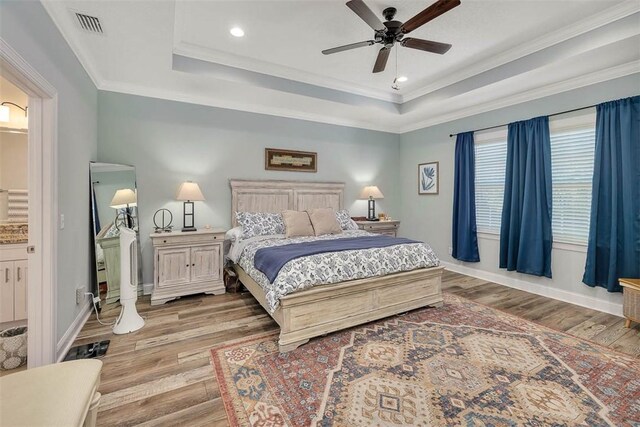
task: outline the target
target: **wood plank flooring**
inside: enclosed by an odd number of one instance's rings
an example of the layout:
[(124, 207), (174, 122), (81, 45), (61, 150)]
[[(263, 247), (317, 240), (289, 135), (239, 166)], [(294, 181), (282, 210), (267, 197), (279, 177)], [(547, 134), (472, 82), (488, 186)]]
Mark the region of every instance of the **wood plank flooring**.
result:
[[(97, 424), (104, 426), (118, 425), (171, 426), (175, 425), (204, 426), (227, 426), (226, 415), (212, 368), (209, 363), (209, 349), (224, 342), (267, 331), (277, 330), (277, 326), (250, 294), (227, 294), (219, 296), (199, 295), (185, 298), (159, 306), (151, 307), (148, 296), (138, 300), (138, 310), (146, 320), (146, 326), (138, 332), (121, 336), (112, 335), (110, 327), (99, 325), (94, 315), (83, 329), (74, 346), (110, 338), (111, 344), (104, 362), (100, 392), (104, 394)], [(443, 290), (502, 310), (549, 327), (567, 332), (640, 358), (640, 328), (636, 323), (632, 329), (624, 329), (624, 319), (610, 315), (451, 272), (445, 272), (443, 279)], [(116, 307), (103, 310), (104, 321), (111, 323), (120, 310)]]

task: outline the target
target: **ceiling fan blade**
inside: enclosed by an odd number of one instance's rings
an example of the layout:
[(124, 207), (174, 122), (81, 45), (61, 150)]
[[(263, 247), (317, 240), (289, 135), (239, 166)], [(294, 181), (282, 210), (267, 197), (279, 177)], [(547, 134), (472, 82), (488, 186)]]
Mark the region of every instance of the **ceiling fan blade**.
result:
[(376, 42), (372, 40), (367, 40), (369, 41), (364, 41), (350, 44), (324, 50), (321, 52), (325, 55), (327, 55), (340, 52), (357, 48), (362, 47), (373, 45)]
[(372, 28), (377, 31), (381, 31), (387, 29), (384, 25), (376, 15), (362, 0), (350, 0), (345, 4)]
[(384, 47), (382, 48), (381, 48), (378, 55), (372, 72), (375, 73), (383, 72), (386, 66), (391, 49), (389, 48)]
[(451, 44), (442, 43), (428, 40), (413, 38), (406, 38), (401, 41), (402, 46), (425, 51), (433, 53), (442, 54), (446, 53), (452, 46)]
[(401, 29), (402, 33), (406, 34), (412, 31), (461, 4), (460, 0), (439, 0), (404, 23)]

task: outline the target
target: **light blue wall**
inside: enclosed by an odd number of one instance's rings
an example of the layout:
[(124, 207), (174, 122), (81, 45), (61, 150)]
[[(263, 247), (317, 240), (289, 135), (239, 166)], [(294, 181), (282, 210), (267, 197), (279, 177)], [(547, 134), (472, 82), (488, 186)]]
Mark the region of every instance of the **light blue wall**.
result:
[[(48, 81), (58, 92), (58, 204), (60, 212), (65, 215), (66, 228), (58, 231), (57, 297), (57, 339), (61, 338), (78, 314), (81, 306), (75, 304), (75, 288), (81, 286), (90, 289), (90, 246), (88, 162), (96, 157), (97, 147), (97, 90), (87, 74), (41, 4), (36, 1), (1, 1), (0, 6), (0, 36)], [(30, 295), (31, 299), (38, 295)]]
[[(98, 160), (102, 162), (130, 164), (136, 166), (144, 283), (151, 283), (153, 270), (152, 249), (148, 236), (153, 226), (152, 215), (159, 208), (167, 207), (174, 213), (174, 227), (182, 227), (182, 203), (174, 201), (178, 185), (185, 180), (192, 180), (199, 183), (207, 201), (195, 203), (197, 228), (207, 224), (228, 228), (231, 223), (230, 178), (251, 179), (273, 179), (319, 181), (341, 181), (346, 183), (345, 205), (354, 214), (366, 215), (366, 202), (356, 199), (363, 186), (371, 183), (379, 186), (386, 198), (378, 203), (378, 212), (386, 212), (394, 217), (400, 216), (398, 189), (399, 135), (236, 111), (136, 96), (100, 91), (99, 98)], [(318, 173), (311, 173), (266, 171), (264, 167), (264, 150), (268, 147), (318, 152)]]
[[(621, 301), (620, 294), (608, 294), (604, 289), (592, 289), (581, 283), (586, 253), (554, 249), (552, 258), (553, 280), (509, 272), (498, 269), (499, 241), (489, 239), (480, 239), (479, 244), (481, 263), (459, 263), (448, 254), (451, 238), (454, 160), (455, 139), (448, 134), (488, 127), (586, 106), (600, 102), (640, 94), (640, 74), (626, 77), (482, 114), (403, 134), (401, 140), (399, 177), (400, 183), (402, 234), (428, 241), (442, 260), (497, 275), (504, 280), (520, 280), (539, 284), (548, 288), (616, 304), (618, 308)], [(416, 172), (418, 163), (440, 161), (440, 191), (438, 196), (417, 196), (416, 191)]]

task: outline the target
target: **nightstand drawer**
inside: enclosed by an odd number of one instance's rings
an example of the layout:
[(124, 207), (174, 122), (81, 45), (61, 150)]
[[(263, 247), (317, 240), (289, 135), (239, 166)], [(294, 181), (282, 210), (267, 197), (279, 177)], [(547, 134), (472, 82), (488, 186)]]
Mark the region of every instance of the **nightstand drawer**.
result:
[(356, 221), (360, 229), (367, 231), (371, 233), (382, 234), (391, 236), (395, 237), (401, 221), (391, 220), (393, 221)]

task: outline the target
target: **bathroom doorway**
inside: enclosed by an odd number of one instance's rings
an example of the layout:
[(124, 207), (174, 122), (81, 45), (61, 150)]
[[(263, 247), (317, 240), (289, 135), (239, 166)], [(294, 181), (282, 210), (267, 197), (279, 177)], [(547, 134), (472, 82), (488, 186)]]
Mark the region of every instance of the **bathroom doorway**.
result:
[[(64, 351), (57, 349), (57, 310), (56, 306), (57, 270), (57, 127), (58, 95), (56, 89), (29, 63), (0, 37), (0, 76), (26, 94), (28, 99), (26, 108), (27, 112), (28, 168), (28, 195), (27, 210), (28, 234), (26, 251), (27, 255), (27, 272), (23, 272), (27, 281), (28, 369), (56, 362)], [(19, 114), (22, 110), (9, 105), (10, 115)], [(18, 102), (19, 107), (25, 107)]]
[(28, 308), (28, 259), (27, 255), (29, 222), (28, 157), (28, 95), (6, 79), (0, 75), (0, 348), (0, 376), (21, 370), (26, 369)]

